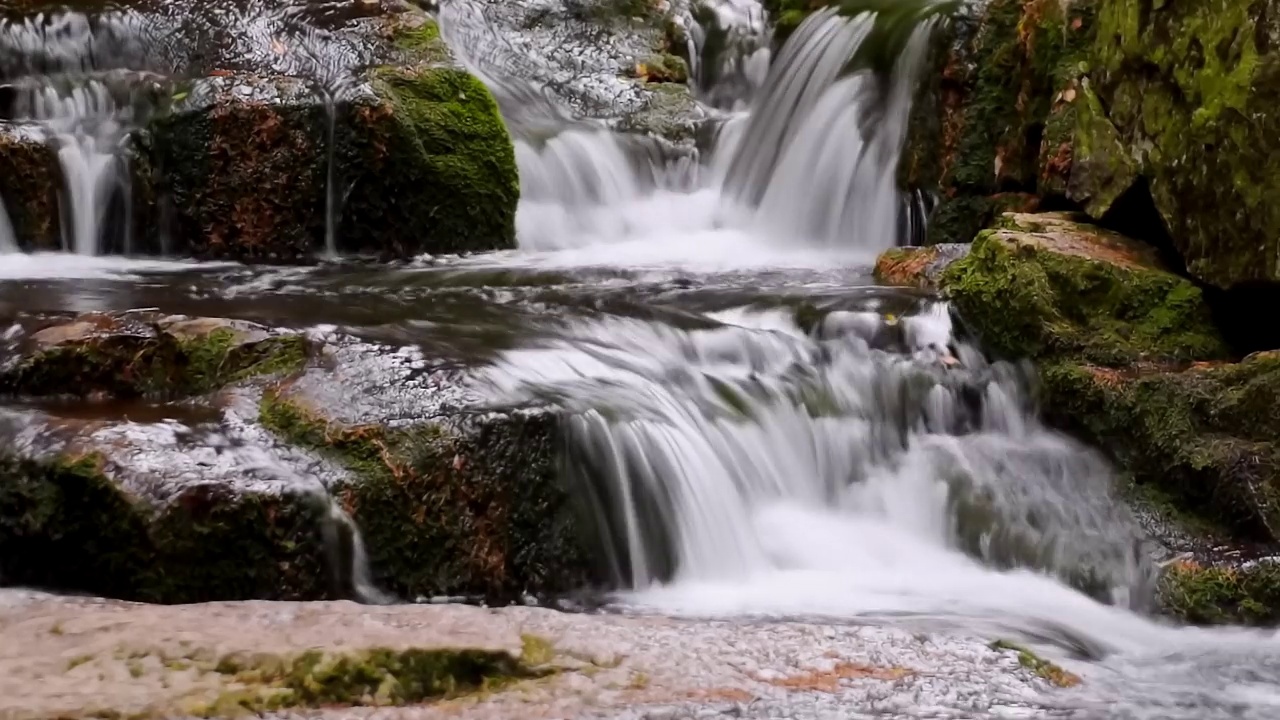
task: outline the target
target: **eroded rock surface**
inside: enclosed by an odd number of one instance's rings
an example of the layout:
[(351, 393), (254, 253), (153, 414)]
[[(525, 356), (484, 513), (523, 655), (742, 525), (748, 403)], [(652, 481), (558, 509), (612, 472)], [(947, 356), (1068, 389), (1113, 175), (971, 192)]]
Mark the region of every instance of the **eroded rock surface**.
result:
[[(0, 593), (0, 625), (7, 639), (0, 651), (0, 714), (17, 719), (114, 714), (163, 717), (186, 713), (224, 718), (254, 711), (275, 717), (508, 718), (619, 718), (719, 716), (823, 718), (857, 707), (892, 713), (922, 708), (946, 718), (981, 718), (996, 714), (1039, 713), (1080, 699), (1079, 679), (1066, 670), (1046, 674), (1020, 660), (1018, 651), (990, 647), (982, 638), (915, 634), (890, 628), (809, 623), (747, 623), (559, 613), (535, 608), (484, 609), (454, 605), (370, 608), (347, 603), (272, 604), (254, 603), (159, 607), (7, 591)], [(419, 699), (444, 698), (424, 705), (395, 693), (423, 675), (403, 660), (428, 654), (433, 658), (472, 657), (475, 673), (490, 680), (484, 693), (463, 677), (449, 692), (421, 693)], [(309, 687), (330, 692), (323, 700), (305, 694)]]

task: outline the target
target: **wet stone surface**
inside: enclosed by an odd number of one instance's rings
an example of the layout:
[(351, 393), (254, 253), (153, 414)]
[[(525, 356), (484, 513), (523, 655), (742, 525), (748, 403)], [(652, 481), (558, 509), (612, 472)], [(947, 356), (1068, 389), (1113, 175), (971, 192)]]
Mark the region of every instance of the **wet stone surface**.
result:
[(307, 649), (351, 657), (372, 648), (499, 652), (553, 673), (504, 685), (493, 691), (409, 708), (352, 707), (282, 708), (271, 717), (378, 718), (602, 718), (781, 717), (802, 718), (849, 717), (850, 707), (865, 717), (892, 717), (929, 707), (930, 718), (1051, 717), (1055, 706), (1079, 701), (1080, 689), (1060, 690), (1022, 666), (1014, 652), (993, 650), (977, 637), (925, 637), (894, 629), (809, 623), (693, 622), (652, 617), (569, 614), (534, 608), (483, 609), (453, 605), (368, 608), (347, 603), (277, 604), (215, 604), (194, 615), (190, 610), (46, 596), (22, 591), (0, 591), (0, 629), (17, 641), (0, 648), (0, 712), (18, 719), (112, 711), (146, 717), (211, 709), (216, 717), (232, 710), (237, 704), (216, 705), (223, 693), (239, 692), (241, 698), (262, 691), (263, 683), (251, 671), (229, 672), (233, 666), (250, 669)]

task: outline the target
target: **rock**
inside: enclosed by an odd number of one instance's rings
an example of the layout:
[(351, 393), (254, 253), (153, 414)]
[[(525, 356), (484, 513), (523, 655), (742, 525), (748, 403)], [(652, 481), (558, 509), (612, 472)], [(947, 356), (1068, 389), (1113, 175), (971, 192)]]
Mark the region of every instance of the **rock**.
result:
[[(490, 92), (452, 57), (434, 22), (419, 12), (369, 2), (309, 8), (275, 0), (232, 13), (202, 6), (171, 12), (145, 4), (126, 10), (97, 10), (84, 24), (86, 55), (80, 62), (94, 91), (111, 96), (104, 107), (120, 106), (125, 140), (99, 140), (121, 145), (132, 176), (131, 188), (114, 203), (129, 202), (134, 236), (107, 240), (103, 249), (265, 262), (309, 261), (331, 241), (338, 251), (390, 258), (513, 247), (514, 214), (519, 192), (513, 145)], [(30, 180), (32, 160), (8, 150), (0, 133), (0, 175), (9, 176), (11, 163), (25, 180), (16, 190), (0, 185), (9, 203), (29, 214), (15, 220), (23, 248), (48, 247), (52, 218), (58, 217), (59, 174), (48, 150), (38, 157), (53, 170)], [(44, 81), (30, 76), (29, 60), (15, 49), (53, 42), (39, 24), (15, 25), (0, 34), (0, 85), (18, 100), (0, 102), (0, 115), (14, 115), (35, 127), (24, 94), (35, 93)]]
[(58, 195), (60, 188), (60, 175), (55, 155), (44, 143), (40, 135), (28, 127), (0, 122), (0, 200), (8, 214), (20, 246), (40, 250), (52, 250), (61, 248), (58, 213)]
[(1069, 82), (1093, 39), (1092, 6), (1087, 2), (1064, 3), (1059, 0), (993, 0), (987, 3), (967, 3), (956, 6), (934, 39), (932, 65), (924, 71), (908, 129), (908, 137), (899, 170), (900, 184), (911, 189), (937, 190), (942, 198), (931, 218), (929, 242), (967, 242), (1002, 209), (992, 197), (1002, 193), (1021, 193), (1050, 198), (1060, 197), (1064, 191), (1054, 188), (1055, 179), (1069, 173), (1070, 143), (1064, 148), (1063, 128), (1071, 125), (1065, 110), (1071, 108)]
[(389, 31), (405, 59), (376, 69), (349, 88), (333, 107), (324, 105), (311, 83), (287, 77), (236, 74), (210, 78), (189, 90), (172, 113), (152, 123), (139, 144), (157, 194), (172, 201), (171, 236), (185, 255), (289, 262), (305, 258), (326, 243), (326, 193), (334, 191), (342, 206), (336, 209), (334, 238), (338, 251), (399, 258), (425, 253), (456, 253), (514, 246), (514, 213), (519, 193), (513, 146), (491, 95), (483, 84), (454, 64), (432, 21), (416, 26), (398, 20)]
[(459, 388), (451, 370), (430, 368), (420, 353), (345, 340), (329, 345), (330, 360), (272, 388), (263, 400), (260, 421), (288, 443), (316, 450), (350, 470), (349, 480), (339, 482), (331, 489), (364, 533), (375, 582), (381, 587), (407, 597), (446, 595), (480, 596), (493, 601), (512, 601), (527, 593), (543, 596), (579, 589), (595, 578), (570, 497), (558, 473), (558, 453), (564, 442), (557, 416), (541, 411), (483, 412)]
[(938, 290), (943, 270), (969, 253), (972, 245), (964, 243), (946, 243), (922, 247), (908, 247), (892, 249), (883, 253), (878, 257), (874, 270), (874, 275), (877, 281), (888, 285), (916, 287), (921, 289)]
[(1225, 358), (1228, 353), (1212, 322), (1209, 309), (1196, 285), (1164, 269), (1152, 247), (1081, 222), (1082, 218), (1067, 213), (1005, 214), (997, 227), (980, 233), (969, 253), (946, 268), (939, 279), (942, 290), (989, 350), (1004, 356), (1042, 361), (1066, 357), (1106, 366), (1125, 367), (1140, 362), (1174, 363)]
[(295, 370), (302, 365), (308, 346), (300, 335), (269, 331), (250, 322), (221, 319), (197, 319), (146, 312), (126, 313), (91, 313), (80, 316), (32, 319), (32, 332), (12, 339), (9, 357), (0, 361), (0, 396), (59, 396), (74, 394), (82, 397), (107, 396), (117, 398), (140, 397), (174, 399), (204, 394), (224, 385), (253, 376)]
[[(607, 613), (569, 613), (526, 607), (487, 609), (457, 605), (360, 606), (350, 603), (228, 603), (172, 607), (143, 605), (0, 590), (0, 623), (9, 641), (0, 646), (0, 714), (18, 720), (58, 717), (105, 717), (242, 716), (257, 709), (264, 694), (278, 699), (276, 715), (332, 718), (371, 715), (390, 720), (492, 720), (498, 718), (785, 717), (808, 720), (839, 715), (842, 708), (888, 703), (912, 711), (918, 707), (958, 717), (979, 717), (1017, 710), (1034, 716), (1078, 702), (1082, 708), (1096, 706), (1095, 696), (1061, 691), (1040, 663), (1023, 662), (1019, 654), (994, 648), (981, 638), (911, 631), (890, 626), (784, 622), (712, 622)], [(365, 684), (369, 696), (316, 704), (294, 694), (293, 679), (280, 673), (303, 657), (321, 656), (307, 674), (317, 688), (352, 688), (352, 672), (319, 673), (323, 669), (365, 668), (388, 687), (413, 687), (399, 672), (389, 672), (395, 660), (423, 656), (431, 652), (474, 658), (489, 681), (481, 692), (460, 681), (454, 697), (412, 704)]]
[(1274, 543), (1280, 540), (1280, 435), (1280, 353), (1255, 354), (1239, 363), (1203, 363), (1184, 369), (1145, 365), (1113, 370), (1073, 359), (1050, 363), (1042, 369), (1045, 411), (1051, 421), (1109, 452), (1138, 484), (1154, 487), (1187, 513), (1225, 530), (1227, 536)]
[[(568, 494), (558, 477), (558, 452), (563, 442), (555, 415), (538, 411), (499, 411), (479, 407), (454, 370), (430, 366), (418, 351), (364, 343), (342, 335), (306, 337), (233, 321), (126, 313), (25, 320), (25, 331), (10, 339), (0, 381), (7, 394), (27, 399), (0, 419), (0, 581), (62, 588), (154, 602), (197, 602), (211, 599), (381, 597), (365, 576), (364, 547), (379, 586), (406, 597), (460, 595), (501, 602), (578, 590), (595, 578)], [(70, 389), (92, 401), (58, 399)]]
[(1165, 606), (1177, 617), (1188, 622), (1200, 624), (1239, 624), (1272, 627), (1280, 620), (1280, 563), (1273, 558), (1237, 566), (1229, 565), (1204, 565), (1191, 561), (1181, 561), (1173, 564), (1163, 577), (1162, 592)]
[(1125, 0), (1098, 0), (1095, 43), (1082, 74), (1084, 112), (1076, 122), (1077, 170), (1072, 173), (1070, 195), (1096, 217), (1116, 209), (1120, 193), (1142, 180), (1169, 237), (1194, 277), (1223, 288), (1249, 281), (1280, 281), (1280, 180), (1267, 169), (1280, 159), (1280, 45), (1280, 4), (1270, 0), (1226, 0), (1216, 3), (1163, 3), (1137, 14)]

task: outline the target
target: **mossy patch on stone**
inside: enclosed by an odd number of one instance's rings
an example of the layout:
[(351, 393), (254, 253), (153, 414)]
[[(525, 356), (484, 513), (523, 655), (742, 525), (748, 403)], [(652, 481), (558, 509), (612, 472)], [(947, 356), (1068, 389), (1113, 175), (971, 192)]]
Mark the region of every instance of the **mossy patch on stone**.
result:
[(1088, 145), (1096, 160), (1086, 176), (1072, 178), (1072, 194), (1089, 202), (1091, 214), (1100, 215), (1117, 196), (1126, 177), (1144, 177), (1168, 233), (1192, 275), (1223, 288), (1249, 280), (1280, 281), (1280, 203), (1280, 178), (1271, 170), (1280, 160), (1280, 2), (1273, 0), (1224, 0), (1212, 3), (1135, 3), (1124, 0), (1099, 0), (1097, 6), (1096, 39), (1089, 52), (1088, 85), (1097, 99), (1089, 120), (1077, 124), (1077, 145)]
[(468, 693), (493, 689), (511, 682), (544, 674), (531, 670), (522, 661), (505, 652), (468, 649), (399, 649), (376, 648), (348, 653), (311, 651), (288, 657), (269, 655), (222, 658), (216, 669), (229, 677), (232, 687), (211, 701), (192, 704), (188, 711), (200, 717), (223, 717), (237, 714), (271, 712), (289, 708), (347, 706), (401, 706), (454, 697)]
[(362, 530), (376, 583), (383, 588), (406, 597), (446, 595), (479, 596), (499, 602), (516, 600), (525, 592), (539, 595), (573, 590), (587, 584), (591, 571), (569, 498), (558, 477), (556, 417), (545, 414), (499, 416), (459, 427), (443, 421), (427, 421), (394, 429), (379, 425), (348, 426), (332, 423), (287, 395), (287, 385), (263, 397), (260, 422), (292, 443), (329, 453), (353, 473), (352, 483), (335, 489), (336, 496)]
[(1174, 616), (1186, 622), (1205, 625), (1234, 624), (1270, 626), (1280, 623), (1280, 562), (1258, 561), (1245, 566), (1206, 566), (1192, 562), (1174, 562), (1161, 578), (1160, 594), (1163, 608)]
[(104, 395), (116, 398), (142, 397), (172, 399), (200, 395), (251, 377), (299, 370), (307, 357), (307, 340), (301, 335), (272, 333), (260, 327), (218, 319), (193, 319), (101, 314), (90, 314), (39, 331), (30, 338), (26, 352), (15, 361), (0, 368), (0, 394), (21, 396)]
[(1051, 662), (1040, 657), (1030, 650), (1013, 642), (1002, 640), (997, 640), (990, 644), (990, 648), (997, 651), (1011, 651), (1016, 652), (1021, 665), (1039, 677), (1060, 688), (1070, 688), (1080, 684), (1081, 680), (1078, 676)]
[(1280, 433), (1280, 358), (1272, 354), (1252, 357), (1240, 363), (1215, 363), (1183, 370), (1137, 367), (1118, 370), (1073, 362), (1053, 362), (1042, 368), (1045, 412), (1051, 421), (1104, 449), (1142, 485), (1151, 485), (1170, 497), (1177, 507), (1241, 538), (1276, 542), (1280, 538), (1280, 448), (1275, 442)]
[(969, 253), (943, 271), (941, 283), (946, 295), (978, 333), (986, 349), (1006, 357), (1044, 360), (1067, 356), (1105, 366), (1121, 366), (1136, 362), (1184, 362), (1225, 357), (1228, 352), (1214, 327), (1200, 290), (1194, 284), (1161, 268), (1152, 250), (1141, 244), (1061, 214), (1004, 215), (1000, 226), (980, 233)]

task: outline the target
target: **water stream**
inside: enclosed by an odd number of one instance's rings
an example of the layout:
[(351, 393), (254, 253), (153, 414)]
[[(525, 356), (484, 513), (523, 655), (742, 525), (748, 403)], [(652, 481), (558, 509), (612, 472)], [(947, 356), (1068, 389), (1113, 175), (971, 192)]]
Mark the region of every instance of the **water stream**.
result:
[[(466, 65), (491, 85), (514, 136), (523, 192), (517, 219), (520, 249), (466, 258), (436, 257), (397, 267), (249, 268), (240, 265), (9, 255), (0, 260), (0, 311), (149, 308), (303, 328), (324, 324), (382, 341), (415, 345), (472, 367), (470, 386), (498, 405), (535, 401), (564, 411), (574, 445), (567, 459), (575, 489), (591, 500), (598, 540), (620, 590), (609, 599), (617, 611), (703, 617), (824, 618), (1025, 641), (1087, 678), (1083, 690), (1063, 701), (1061, 717), (1182, 719), (1271, 718), (1280, 714), (1280, 644), (1274, 632), (1176, 627), (1150, 617), (1158, 552), (1116, 494), (1114, 472), (1095, 452), (1040, 424), (1034, 402), (1034, 367), (990, 360), (960, 332), (946, 304), (924, 294), (873, 287), (867, 265), (877, 252), (921, 234), (928, 198), (900, 196), (893, 183), (915, 76), (920, 70), (929, 27), (917, 29), (888, 77), (840, 72), (871, 29), (871, 18), (815, 13), (771, 61), (759, 5), (752, 0), (702, 2), (717, 20), (691, 29), (696, 90), (721, 127), (714, 140), (691, 151), (653, 137), (619, 132), (581, 109), (611, 92), (610, 80), (556, 78), (578, 100), (559, 102), (542, 91), (553, 73), (527, 50), (542, 31), (522, 22), (519, 3), (445, 1), (440, 9), (441, 31)], [(13, 244), (0, 214), (0, 253)], [(341, 199), (331, 186), (327, 212), (335, 216)], [(711, 39), (736, 51), (703, 54)]]

